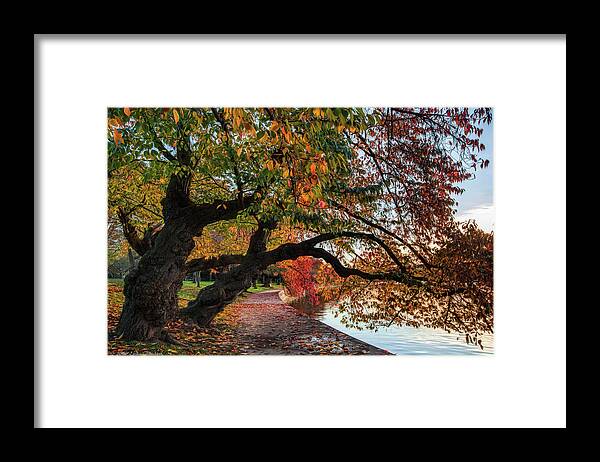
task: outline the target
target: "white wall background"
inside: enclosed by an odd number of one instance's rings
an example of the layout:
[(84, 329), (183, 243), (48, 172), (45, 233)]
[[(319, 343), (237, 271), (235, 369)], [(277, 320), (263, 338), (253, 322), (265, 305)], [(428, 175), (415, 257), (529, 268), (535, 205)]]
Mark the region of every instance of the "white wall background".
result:
[[(39, 269), (37, 318), (39, 407), (37, 425), (45, 427), (263, 427), (322, 427), (566, 426), (565, 280), (566, 42), (563, 36), (550, 39), (477, 39), (419, 38), (328, 40), (179, 38), (147, 39), (66, 38), (42, 36), (37, 38), (37, 181), (39, 245), (37, 249)], [(496, 326), (494, 357), (110, 357), (106, 355), (106, 106), (190, 106), (292, 106), (445, 105), (494, 107)], [(85, 267), (72, 270), (73, 262), (83, 262)]]

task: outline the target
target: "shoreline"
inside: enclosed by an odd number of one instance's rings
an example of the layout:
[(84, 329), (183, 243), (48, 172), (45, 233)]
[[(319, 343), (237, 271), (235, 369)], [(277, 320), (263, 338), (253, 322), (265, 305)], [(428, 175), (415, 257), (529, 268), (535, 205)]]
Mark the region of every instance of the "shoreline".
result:
[(295, 298), (287, 296), (283, 290), (279, 290), (278, 296), (283, 304), (291, 308), (303, 316), (307, 318), (312, 322), (316, 322), (323, 326), (323, 328), (334, 332), (336, 335), (343, 338), (347, 341), (356, 343), (365, 347), (373, 354), (395, 355), (389, 351), (366, 342), (351, 335), (341, 331), (318, 319), (311, 317), (291, 306), (290, 302)]

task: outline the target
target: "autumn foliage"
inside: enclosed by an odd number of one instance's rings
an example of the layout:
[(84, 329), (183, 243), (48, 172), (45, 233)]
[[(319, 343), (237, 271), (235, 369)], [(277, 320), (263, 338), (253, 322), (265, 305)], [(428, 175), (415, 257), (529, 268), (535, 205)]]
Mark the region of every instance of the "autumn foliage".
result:
[(300, 257), (295, 260), (281, 262), (279, 265), (286, 289), (291, 297), (295, 298), (299, 304), (306, 304), (313, 307), (320, 305), (322, 303), (322, 299), (318, 293), (319, 289), (317, 279), (317, 274), (321, 265), (319, 260), (309, 256), (307, 257)]
[[(143, 253), (138, 274), (125, 283), (125, 299), (132, 307), (123, 324), (141, 323), (144, 338), (147, 320), (162, 320), (151, 326), (152, 335), (163, 335), (161, 322), (173, 316), (176, 310), (164, 313), (165, 304), (158, 301), (166, 289), (174, 293), (193, 261), (195, 269), (208, 261), (228, 269), (205, 305), (217, 313), (242, 293), (252, 276), (278, 263), (290, 294), (314, 305), (338, 299), (349, 323), (390, 324), (438, 327), (474, 335), (493, 331), (493, 235), (480, 230), (473, 223), (459, 224), (453, 215), (465, 182), (489, 164), (481, 138), (484, 126), (492, 122), (491, 108), (402, 107), (346, 108), (110, 108), (107, 123), (109, 190), (109, 215), (118, 216), (129, 243)], [(203, 310), (201, 292), (193, 316)], [(135, 296), (153, 293), (147, 299), (135, 304)], [(168, 279), (168, 288), (156, 287)]]

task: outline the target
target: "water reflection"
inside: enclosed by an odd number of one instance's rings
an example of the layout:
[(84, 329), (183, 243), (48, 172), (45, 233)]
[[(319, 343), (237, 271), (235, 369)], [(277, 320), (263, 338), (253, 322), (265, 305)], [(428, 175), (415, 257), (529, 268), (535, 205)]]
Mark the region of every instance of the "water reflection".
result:
[(335, 305), (327, 305), (319, 307), (297, 307), (304, 313), (338, 330), (365, 342), (398, 355), (493, 355), (493, 334), (485, 334), (481, 337), (483, 350), (478, 346), (466, 343), (463, 335), (448, 333), (440, 329), (405, 327), (394, 326), (377, 328), (377, 331), (366, 329), (358, 329), (346, 326), (341, 322), (340, 317), (335, 316), (337, 309)]

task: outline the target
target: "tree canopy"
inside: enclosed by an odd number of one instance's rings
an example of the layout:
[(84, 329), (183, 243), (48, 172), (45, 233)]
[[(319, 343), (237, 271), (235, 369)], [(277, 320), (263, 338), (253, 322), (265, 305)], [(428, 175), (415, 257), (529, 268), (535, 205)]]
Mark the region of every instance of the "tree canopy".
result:
[[(186, 252), (186, 271), (237, 264), (237, 272), (258, 271), (276, 263), (300, 258), (308, 268), (307, 257), (321, 259), (318, 280), (330, 298), (339, 298), (348, 323), (369, 322), (374, 326), (392, 323), (438, 327), (474, 335), (493, 329), (493, 236), (472, 223), (460, 224), (454, 218), (457, 195), (462, 194), (462, 184), (489, 162), (481, 156), (486, 147), (480, 142), (483, 126), (493, 119), (490, 108), (110, 108), (108, 114), (109, 215), (119, 220), (125, 239), (142, 256), (173, 220), (184, 210), (198, 210), (210, 217), (195, 234), (193, 248)], [(223, 300), (229, 286), (223, 283), (218, 292)], [(232, 271), (231, 280), (241, 280)], [(238, 283), (231, 296), (240, 292)]]

